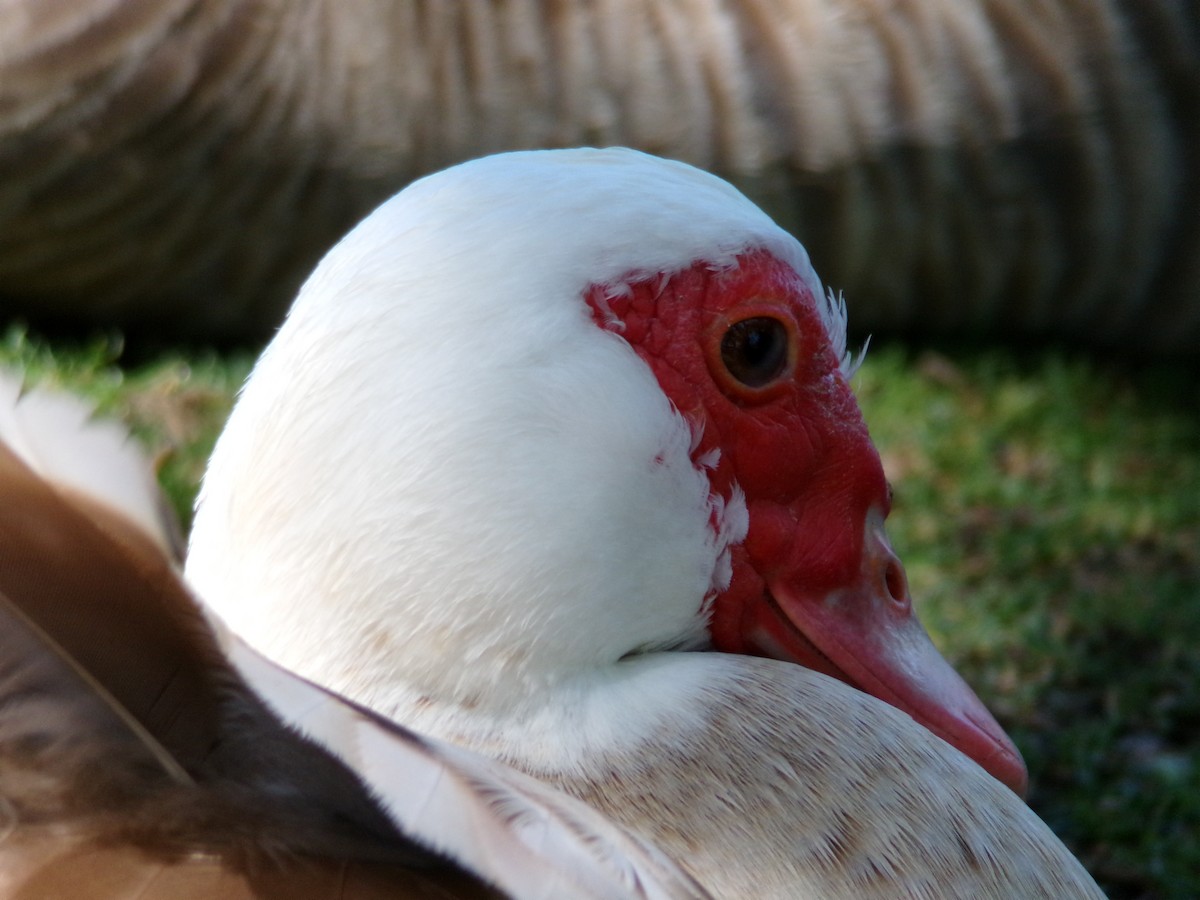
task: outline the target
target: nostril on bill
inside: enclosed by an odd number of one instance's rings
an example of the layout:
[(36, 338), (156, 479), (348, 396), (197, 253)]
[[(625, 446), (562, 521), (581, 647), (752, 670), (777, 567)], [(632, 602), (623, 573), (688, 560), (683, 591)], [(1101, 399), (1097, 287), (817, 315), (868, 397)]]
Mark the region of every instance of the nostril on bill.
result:
[(903, 566), (894, 558), (887, 563), (884, 575), (885, 586), (888, 594), (897, 605), (907, 606), (909, 602), (906, 576)]

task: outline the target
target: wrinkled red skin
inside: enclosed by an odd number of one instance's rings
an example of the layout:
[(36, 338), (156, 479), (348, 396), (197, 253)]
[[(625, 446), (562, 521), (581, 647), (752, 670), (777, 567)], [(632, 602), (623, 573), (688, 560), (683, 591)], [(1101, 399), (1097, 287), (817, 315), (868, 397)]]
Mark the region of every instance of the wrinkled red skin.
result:
[[(597, 285), (585, 295), (598, 325), (621, 335), (647, 364), (676, 408), (703, 431), (692, 460), (699, 463), (719, 448), (719, 460), (709, 474), (713, 492), (727, 498), (735, 482), (744, 491), (749, 517), (748, 536), (731, 550), (732, 580), (714, 600), (709, 632), (716, 650), (788, 660), (837, 678), (900, 708), (1022, 795), (1028, 778), (1018, 751), (989, 712), (933, 646), (913, 612), (903, 568), (889, 546), (881, 525), (890, 510), (890, 493), (879, 458), (818, 311), (818, 300), (790, 267), (764, 251), (750, 251), (722, 270), (699, 262), (673, 276), (642, 279), (615, 293)], [(789, 336), (787, 362), (779, 376), (760, 387), (748, 387), (730, 374), (721, 358), (721, 340), (734, 322), (767, 315), (782, 323)]]
[[(664, 290), (660, 278), (633, 284), (630, 293), (605, 301), (603, 287), (593, 288), (588, 298), (599, 324), (614, 327), (605, 307), (625, 326), (618, 332), (651, 368), (667, 396), (690, 421), (703, 423), (703, 437), (694, 459), (719, 446), (721, 459), (710, 475), (714, 492), (727, 497), (735, 480), (745, 492), (750, 518), (748, 538), (733, 554), (733, 581), (715, 604), (711, 628), (715, 647), (731, 652), (750, 652), (743, 644), (739, 618), (748, 605), (738, 599), (761, 595), (772, 572), (784, 566), (813, 593), (824, 593), (850, 581), (860, 567), (865, 516), (874, 503), (887, 515), (891, 500), (882, 465), (852, 392), (840, 368), (810, 290), (791, 268), (762, 250), (741, 255), (738, 268), (718, 271), (699, 263), (672, 277)], [(758, 314), (770, 314), (785, 322), (792, 332), (791, 375), (764, 389), (749, 389), (737, 382), (720, 363), (720, 340), (731, 322)]]

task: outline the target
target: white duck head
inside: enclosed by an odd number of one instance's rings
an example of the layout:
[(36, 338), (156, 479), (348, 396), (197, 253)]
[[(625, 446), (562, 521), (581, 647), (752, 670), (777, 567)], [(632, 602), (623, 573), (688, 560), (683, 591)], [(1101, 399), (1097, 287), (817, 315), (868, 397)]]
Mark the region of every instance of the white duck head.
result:
[(847, 382), (844, 311), (825, 295), (801, 245), (728, 184), (693, 168), (626, 150), (511, 153), (471, 162), (416, 182), (370, 215), (323, 259), (249, 379), (209, 465), (195, 523), (187, 571), (202, 596), (237, 633), (279, 663), (387, 713), (416, 696), (499, 717), (577, 686), (650, 651), (716, 649), (793, 660), (848, 681), (903, 709), (1019, 791), (1026, 777), (1019, 756), (998, 725), (933, 647), (913, 614), (903, 573), (882, 531), (889, 504), (887, 482)]

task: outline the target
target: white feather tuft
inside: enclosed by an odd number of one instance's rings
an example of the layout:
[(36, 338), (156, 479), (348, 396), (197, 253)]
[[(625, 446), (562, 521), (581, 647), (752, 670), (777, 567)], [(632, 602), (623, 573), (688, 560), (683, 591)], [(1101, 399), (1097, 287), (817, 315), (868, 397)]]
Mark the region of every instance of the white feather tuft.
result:
[(123, 426), (116, 422), (94, 418), (94, 407), (79, 397), (38, 387), (27, 389), (20, 378), (10, 373), (0, 373), (0, 439), (37, 474), (56, 487), (85, 496), (130, 520), (169, 556), (178, 559), (180, 543), (176, 528), (156, 482), (150, 462)]
[(835, 356), (839, 361), (842, 373), (848, 380), (853, 376), (864, 360), (869, 342), (869, 337), (856, 356), (849, 352), (847, 331), (848, 313), (844, 295), (839, 291), (835, 293), (832, 287), (827, 287), (825, 293), (825, 303), (817, 305), (831, 342)]

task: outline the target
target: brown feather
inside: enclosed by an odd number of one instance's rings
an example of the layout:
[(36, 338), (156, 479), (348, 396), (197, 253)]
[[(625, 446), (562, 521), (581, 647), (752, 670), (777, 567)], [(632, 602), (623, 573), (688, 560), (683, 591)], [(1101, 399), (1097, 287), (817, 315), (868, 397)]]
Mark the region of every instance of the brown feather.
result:
[(115, 520), (121, 539), (113, 540), (93, 519), (114, 515), (100, 506), (83, 515), (0, 444), (0, 776), (0, 897), (71, 897), (85, 884), (90, 897), (256, 897), (495, 896), (493, 892), (397, 834), (355, 775), (326, 752), (283, 727), (241, 684), (218, 650), (191, 598), (158, 548)]

